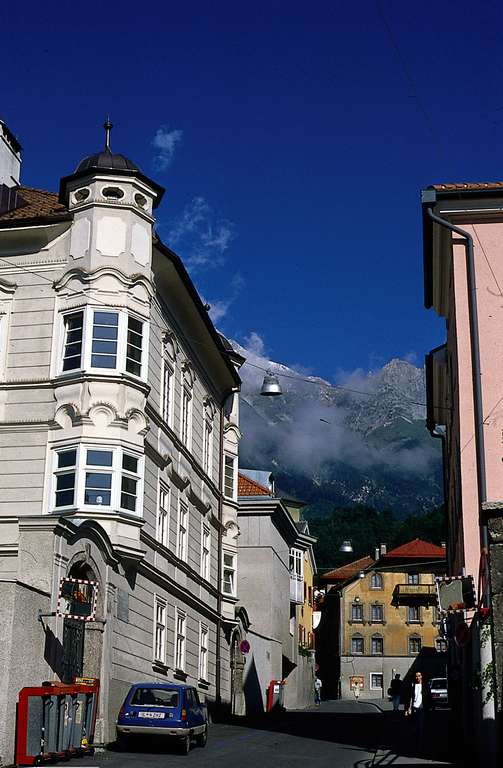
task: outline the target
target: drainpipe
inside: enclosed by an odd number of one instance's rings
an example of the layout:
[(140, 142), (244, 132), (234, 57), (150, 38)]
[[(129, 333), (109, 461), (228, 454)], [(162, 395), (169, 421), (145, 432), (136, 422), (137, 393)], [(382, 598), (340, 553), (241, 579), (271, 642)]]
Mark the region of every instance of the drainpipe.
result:
[[(487, 494), (485, 472), (484, 441), (481, 378), (480, 351), (478, 331), (478, 314), (476, 296), (476, 286), (473, 239), (469, 233), (437, 215), (428, 206), (427, 213), (430, 219), (451, 232), (460, 236), (463, 240), (453, 239), (453, 243), (461, 243), (465, 247), (468, 290), (468, 306), (470, 337), (472, 380), (474, 407), (474, 427), (476, 460), (478, 508), (481, 550), (488, 552), (488, 529), (483, 518), (483, 505)], [(483, 684), (482, 691), (482, 719), (495, 719), (497, 690), (496, 683), (496, 673), (493, 669), (494, 681), (494, 699), (487, 700), (491, 694), (489, 685)], [(481, 665), (485, 666), (493, 662), (493, 638), (491, 643), (480, 648), (481, 656)], [(495, 740), (495, 728), (491, 738)], [(491, 746), (495, 747), (494, 741)]]
[(224, 411), (225, 399), (220, 408), (219, 460), (218, 487), (219, 492), (218, 501), (218, 543), (217, 566), (217, 617), (216, 652), (216, 694), (215, 699), (216, 711), (218, 714), (221, 707), (221, 655), (222, 605), (221, 583), (222, 579), (222, 530), (223, 508), (223, 473), (224, 451), (224, 422), (225, 416)]

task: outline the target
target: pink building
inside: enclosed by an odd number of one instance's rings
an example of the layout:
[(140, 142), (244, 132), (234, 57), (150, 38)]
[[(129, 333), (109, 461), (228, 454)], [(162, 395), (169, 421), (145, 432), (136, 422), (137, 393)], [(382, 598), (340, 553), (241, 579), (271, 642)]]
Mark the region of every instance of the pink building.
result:
[[(469, 643), (451, 642), (451, 674), (453, 686), (461, 678), (464, 690), (462, 715), (467, 723), (479, 722), (481, 742), (489, 743), (496, 712), (501, 713), (502, 691), (503, 613), (501, 568), (503, 561), (503, 380), (503, 182), (433, 185), (422, 192), (424, 248), (425, 304), (446, 320), (446, 343), (429, 353), (426, 358), (428, 407), (427, 424), (431, 433), (442, 440), (444, 452), (445, 499), (448, 517), (448, 566), (450, 575), (473, 575), (481, 603), (491, 609), (489, 619), (483, 620), (479, 612), (470, 612), (455, 618), (467, 622), (471, 629)], [(493, 579), (485, 578), (489, 570)]]

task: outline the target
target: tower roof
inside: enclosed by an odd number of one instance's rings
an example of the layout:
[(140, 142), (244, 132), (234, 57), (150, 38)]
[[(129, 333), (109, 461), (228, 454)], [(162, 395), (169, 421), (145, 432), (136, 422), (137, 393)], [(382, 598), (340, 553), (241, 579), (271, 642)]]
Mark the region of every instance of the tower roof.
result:
[(111, 152), (110, 148), (106, 148), (102, 151), (91, 155), (82, 159), (76, 169), (75, 174), (84, 171), (88, 171), (94, 169), (102, 171), (104, 169), (126, 171), (141, 172), (139, 167), (128, 158), (121, 154)]
[(142, 181), (155, 191), (156, 196), (153, 202), (154, 209), (158, 206), (165, 192), (164, 188), (142, 173), (139, 167), (123, 154), (113, 153), (110, 146), (110, 133), (113, 126), (108, 117), (104, 125), (105, 133), (105, 145), (103, 150), (85, 157), (79, 163), (74, 173), (61, 179), (60, 185), (59, 202), (64, 205), (68, 205), (68, 199), (67, 186), (68, 182), (94, 173), (102, 175), (123, 176), (133, 176)]

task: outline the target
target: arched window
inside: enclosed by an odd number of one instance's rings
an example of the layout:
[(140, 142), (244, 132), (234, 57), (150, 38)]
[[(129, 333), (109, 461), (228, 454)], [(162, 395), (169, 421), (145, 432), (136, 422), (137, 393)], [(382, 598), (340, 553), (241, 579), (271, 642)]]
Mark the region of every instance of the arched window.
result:
[(376, 590), (382, 590), (383, 588), (383, 578), (381, 574), (376, 572), (375, 572), (371, 574), (371, 589)]

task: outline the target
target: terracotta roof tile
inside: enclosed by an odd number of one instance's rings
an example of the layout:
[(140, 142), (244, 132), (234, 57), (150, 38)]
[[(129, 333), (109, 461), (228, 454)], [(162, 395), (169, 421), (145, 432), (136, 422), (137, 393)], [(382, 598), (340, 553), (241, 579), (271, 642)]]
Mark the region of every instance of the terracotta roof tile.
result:
[(58, 194), (27, 187), (21, 186), (18, 189), (18, 203), (17, 207), (0, 215), (0, 225), (14, 221), (29, 222), (27, 221), (43, 218), (49, 220), (59, 220), (63, 216), (68, 213), (68, 209), (63, 205), (58, 202)]
[(322, 575), (320, 578), (326, 581), (345, 581), (357, 576), (360, 571), (374, 564), (374, 559), (368, 555), (353, 562), (340, 567)]
[(386, 553), (381, 559), (408, 558), (431, 558), (446, 559), (446, 549), (442, 547), (417, 538), (412, 541), (402, 545)]
[(258, 483), (243, 475), (238, 474), (238, 496), (270, 496), (270, 491)]
[(503, 182), (478, 182), (456, 183), (432, 184), (432, 188), (438, 191), (454, 191), (475, 190), (473, 191), (482, 190), (488, 190), (492, 189), (499, 190), (503, 189)]

